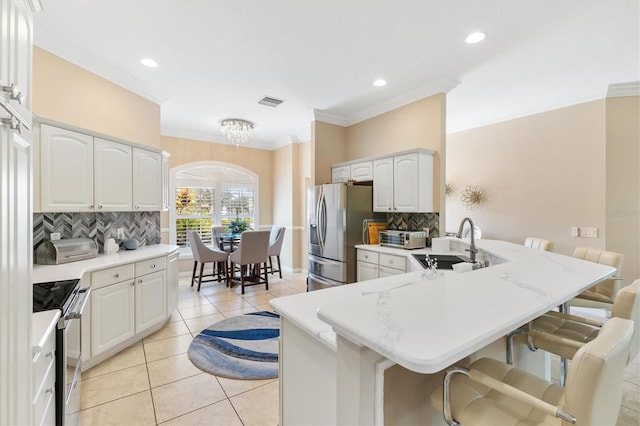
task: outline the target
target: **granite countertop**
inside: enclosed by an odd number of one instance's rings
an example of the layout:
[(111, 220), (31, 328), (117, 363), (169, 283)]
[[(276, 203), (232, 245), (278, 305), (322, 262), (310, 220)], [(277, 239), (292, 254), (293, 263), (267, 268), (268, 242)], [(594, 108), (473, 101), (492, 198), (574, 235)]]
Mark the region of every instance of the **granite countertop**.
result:
[[(490, 267), (463, 273), (432, 274), (423, 270), (296, 295), (273, 299), (269, 302), (280, 314), (335, 350), (335, 332), (359, 345), (366, 346), (408, 369), (422, 373), (433, 373), (441, 370), (578, 294), (585, 289), (615, 273), (614, 268), (555, 253), (539, 251), (503, 241), (479, 240), (475, 244), (490, 261)], [(452, 251), (463, 250), (466, 242), (454, 238), (456, 245)], [(382, 250), (407, 250), (388, 248), (378, 248)]]
[(143, 246), (135, 250), (121, 250), (113, 254), (99, 254), (96, 258), (80, 261), (57, 265), (34, 265), (32, 279), (34, 283), (64, 280), (71, 279), (80, 279), (84, 273), (139, 261), (159, 256), (165, 256), (173, 252), (178, 250), (178, 246), (163, 244), (153, 244), (155, 245)]

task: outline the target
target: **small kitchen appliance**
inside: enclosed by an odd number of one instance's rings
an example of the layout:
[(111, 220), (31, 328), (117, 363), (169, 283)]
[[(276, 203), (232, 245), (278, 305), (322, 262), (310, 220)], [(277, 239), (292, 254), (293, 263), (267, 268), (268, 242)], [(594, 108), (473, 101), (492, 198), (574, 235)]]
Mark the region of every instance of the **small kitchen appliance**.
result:
[(54, 265), (89, 259), (97, 257), (98, 253), (98, 248), (96, 243), (93, 239), (87, 238), (73, 238), (71, 239), (65, 239), (50, 241), (44, 241), (36, 249), (35, 263), (45, 265)]
[(414, 249), (425, 248), (427, 245), (427, 233), (423, 231), (412, 231), (390, 230), (383, 230), (379, 232), (380, 245), (384, 246), (408, 249)]

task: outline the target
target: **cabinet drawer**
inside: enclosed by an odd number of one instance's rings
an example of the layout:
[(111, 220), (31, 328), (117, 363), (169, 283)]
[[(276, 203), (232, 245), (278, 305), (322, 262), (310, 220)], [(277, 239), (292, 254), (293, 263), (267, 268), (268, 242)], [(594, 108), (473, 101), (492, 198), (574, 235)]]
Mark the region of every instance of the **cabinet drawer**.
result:
[(140, 276), (155, 272), (166, 269), (166, 257), (158, 257), (147, 260), (138, 262), (135, 263), (135, 275), (139, 277)]
[(55, 368), (51, 367), (45, 376), (42, 388), (40, 388), (38, 393), (34, 397), (33, 401), (34, 409), (34, 419), (36, 425), (42, 425), (44, 417), (50, 418), (52, 416), (47, 416), (49, 410), (55, 410)]
[(402, 274), (406, 273), (405, 272), (404, 270), (400, 270), (398, 269), (380, 266), (379, 269), (379, 277), (384, 277)]
[(91, 286), (95, 289), (128, 280), (133, 279), (134, 275), (134, 269), (133, 264), (129, 264), (93, 272), (91, 275)]
[(44, 382), (48, 377), (48, 375), (52, 370), (55, 374), (55, 346), (56, 330), (54, 329), (46, 339), (40, 352), (36, 354), (33, 360), (33, 365), (34, 401), (40, 393), (44, 392), (47, 386)]
[(357, 252), (357, 260), (360, 261), (377, 264), (378, 262), (379, 257), (378, 253), (366, 250), (358, 249)]
[(406, 258), (402, 256), (393, 255), (382, 253), (379, 257), (379, 262), (380, 266), (397, 269), (402, 271), (406, 271)]

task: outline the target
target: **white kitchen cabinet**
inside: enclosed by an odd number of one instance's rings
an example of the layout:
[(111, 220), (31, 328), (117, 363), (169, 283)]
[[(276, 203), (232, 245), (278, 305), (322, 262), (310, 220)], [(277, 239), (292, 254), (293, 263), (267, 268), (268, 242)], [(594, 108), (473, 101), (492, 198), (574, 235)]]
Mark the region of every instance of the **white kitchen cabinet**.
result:
[(408, 213), (429, 212), (433, 211), (433, 154), (424, 152), (414, 152), (373, 161), (373, 210), (380, 212), (400, 212)]
[(94, 138), (94, 197), (96, 211), (132, 211), (132, 150), (131, 146), (99, 138)]
[(376, 252), (362, 249), (357, 249), (357, 282), (393, 275), (402, 274), (406, 272), (406, 257), (402, 256)]
[(166, 212), (169, 208), (169, 202), (170, 198), (169, 193), (169, 158), (170, 154), (164, 150), (162, 153), (162, 210)]
[(133, 205), (134, 211), (159, 211), (163, 209), (162, 188), (162, 154), (135, 147), (133, 149)]
[(350, 179), (358, 182), (369, 181), (373, 180), (373, 161), (366, 161), (360, 163), (350, 164)]
[(0, 88), (2, 88), (0, 96), (0, 104), (9, 111), (11, 115), (15, 117), (18, 122), (30, 129), (32, 121), (31, 103), (32, 83), (31, 75), (32, 65), (32, 38), (33, 28), (32, 11), (28, 1), (0, 1)]
[(93, 272), (91, 276), (92, 289), (91, 300), (91, 358), (99, 355), (132, 338), (136, 335), (168, 319), (167, 308), (167, 296), (166, 255), (146, 260)]
[(91, 136), (47, 125), (41, 125), (40, 152), (41, 166), (40, 175), (41, 207), (43, 211), (50, 212), (94, 211), (93, 170), (93, 137)]
[(91, 295), (91, 356), (95, 356), (128, 339), (135, 335), (135, 282), (132, 278), (121, 282), (97, 289), (93, 289)]
[(340, 166), (332, 167), (332, 183), (339, 183), (348, 182), (350, 178), (350, 166), (346, 165), (347, 166)]
[(56, 363), (56, 339), (57, 323), (60, 316), (60, 311), (44, 311), (33, 314), (32, 332), (33, 352), (32, 360), (33, 382), (33, 399), (34, 425), (55, 425), (56, 414), (55, 399)]
[(389, 157), (373, 161), (373, 212), (394, 212), (393, 197), (394, 176), (393, 171), (393, 157)]

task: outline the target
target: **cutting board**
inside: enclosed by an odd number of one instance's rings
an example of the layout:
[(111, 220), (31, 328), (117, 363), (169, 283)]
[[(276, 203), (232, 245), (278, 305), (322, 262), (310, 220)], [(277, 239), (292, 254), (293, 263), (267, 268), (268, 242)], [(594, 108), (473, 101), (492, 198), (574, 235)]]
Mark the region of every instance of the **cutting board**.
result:
[(367, 224), (367, 236), (369, 244), (379, 244), (379, 231), (383, 230), (387, 228), (387, 222), (371, 222)]

